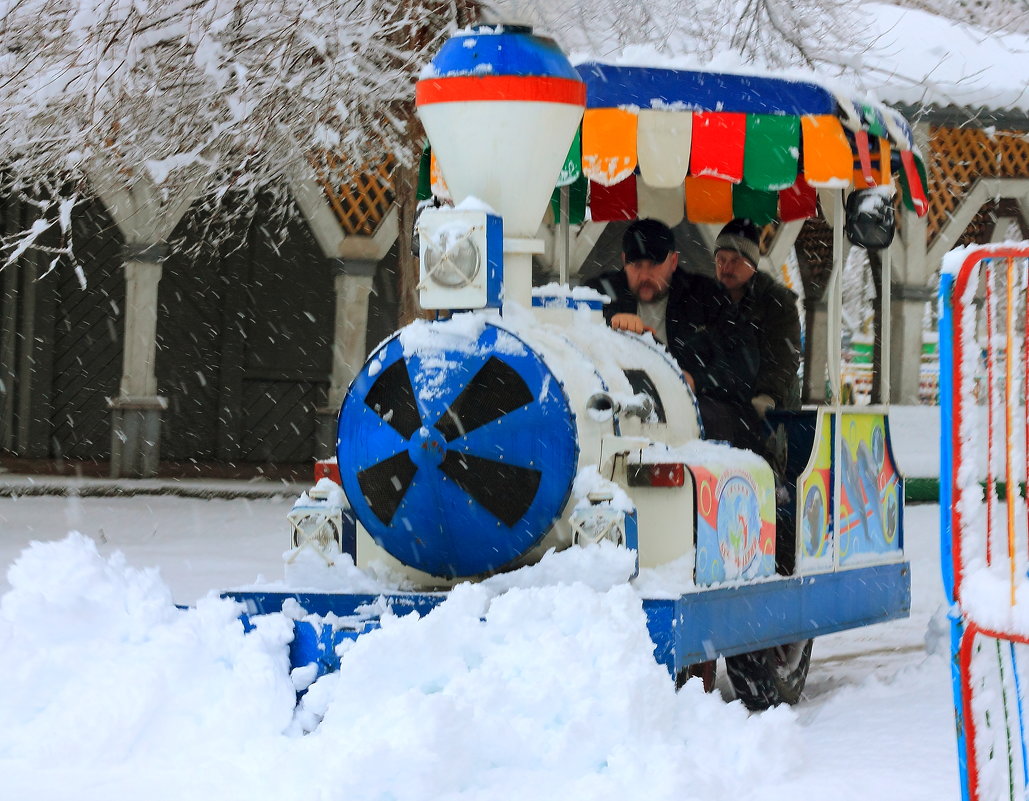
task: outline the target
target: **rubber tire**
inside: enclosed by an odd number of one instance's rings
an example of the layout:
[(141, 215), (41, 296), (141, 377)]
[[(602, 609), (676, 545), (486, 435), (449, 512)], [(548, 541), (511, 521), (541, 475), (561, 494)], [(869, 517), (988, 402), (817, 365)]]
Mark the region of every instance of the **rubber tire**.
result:
[(726, 673), (738, 699), (750, 710), (759, 711), (783, 703), (792, 705), (800, 701), (809, 669), (813, 640), (802, 641), (725, 658)]

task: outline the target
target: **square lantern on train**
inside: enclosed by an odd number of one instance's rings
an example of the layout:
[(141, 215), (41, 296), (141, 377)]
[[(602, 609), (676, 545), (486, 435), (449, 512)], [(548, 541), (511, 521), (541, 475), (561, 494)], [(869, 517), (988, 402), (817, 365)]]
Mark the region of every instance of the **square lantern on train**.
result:
[(501, 217), (483, 210), (445, 209), (427, 209), (418, 217), (417, 230), (419, 242), (419, 302), (423, 309), (467, 309), (500, 308), (502, 300), (503, 272), (502, 267), (503, 227)]

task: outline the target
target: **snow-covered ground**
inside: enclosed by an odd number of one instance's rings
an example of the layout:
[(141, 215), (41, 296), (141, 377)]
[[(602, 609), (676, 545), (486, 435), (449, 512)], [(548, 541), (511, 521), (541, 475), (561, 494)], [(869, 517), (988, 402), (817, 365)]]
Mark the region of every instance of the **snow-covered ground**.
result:
[(287, 545), (287, 499), (211, 500), (175, 497), (0, 497), (0, 562), (11, 565), (0, 591), (0, 799), (246, 799), (250, 801), (301, 799), (693, 799), (959, 799), (946, 639), (939, 622), (938, 506), (909, 506), (905, 521), (914, 597), (910, 619), (817, 639), (806, 696), (798, 706), (749, 715), (721, 679), (718, 694), (704, 695), (693, 681), (677, 694), (667, 674), (652, 661), (638, 597), (624, 585), (599, 590), (580, 583), (511, 590), (503, 594), (467, 585), (427, 618), (392, 619), (348, 650), (339, 673), (314, 685), (305, 709), (296, 716), (284, 649), (290, 627), (277, 615), (244, 637), (233, 604), (217, 599), (213, 590), (282, 576), (281, 556)]

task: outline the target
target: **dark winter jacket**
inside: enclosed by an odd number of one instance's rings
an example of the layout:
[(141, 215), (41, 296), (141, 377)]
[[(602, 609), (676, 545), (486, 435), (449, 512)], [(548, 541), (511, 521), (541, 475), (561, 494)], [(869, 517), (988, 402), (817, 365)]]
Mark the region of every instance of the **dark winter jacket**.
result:
[(797, 295), (765, 273), (757, 272), (746, 286), (744, 295), (738, 304), (738, 321), (752, 328), (760, 349), (760, 361), (754, 386), (754, 395), (767, 394), (774, 400), (778, 409), (797, 409), (800, 405), (800, 395), (798, 373), (800, 357), (800, 322), (797, 307)]
[[(753, 395), (759, 356), (756, 333), (752, 326), (741, 326), (737, 320), (739, 312), (720, 285), (708, 277), (677, 269), (671, 277), (666, 314), (667, 347), (682, 369), (690, 373), (694, 380), (697, 396), (730, 403), (748, 405)], [(638, 314), (638, 301), (629, 289), (626, 274), (620, 270), (606, 273), (588, 282), (588, 286), (611, 297), (612, 301), (604, 307), (606, 320), (619, 313)]]

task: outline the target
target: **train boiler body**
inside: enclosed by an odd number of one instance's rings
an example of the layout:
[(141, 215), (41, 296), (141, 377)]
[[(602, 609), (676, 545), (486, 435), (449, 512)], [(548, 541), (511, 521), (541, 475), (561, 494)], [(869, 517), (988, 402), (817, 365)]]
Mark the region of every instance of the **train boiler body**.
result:
[[(432, 587), (532, 563), (549, 549), (567, 547), (575, 542), (574, 512), (605, 501), (597, 498), (596, 480), (612, 482), (628, 498), (641, 566), (653, 567), (693, 553), (693, 488), (679, 473), (679, 482), (656, 490), (649, 479), (630, 482), (628, 475), (643, 476), (645, 459), (673, 453), (701, 439), (695, 400), (673, 359), (650, 336), (632, 337), (609, 330), (596, 310), (600, 298), (583, 302), (564, 324), (547, 322), (548, 313), (498, 316), (469, 312), (446, 321), (416, 323), (381, 345), (354, 382), (340, 413), (339, 447), (342, 483), (363, 529), (359, 532), (358, 565), (382, 559), (419, 587)], [(726, 466), (743, 460), (751, 469), (738, 471), (756, 496), (771, 494), (772, 473), (747, 454), (722, 446)]]

